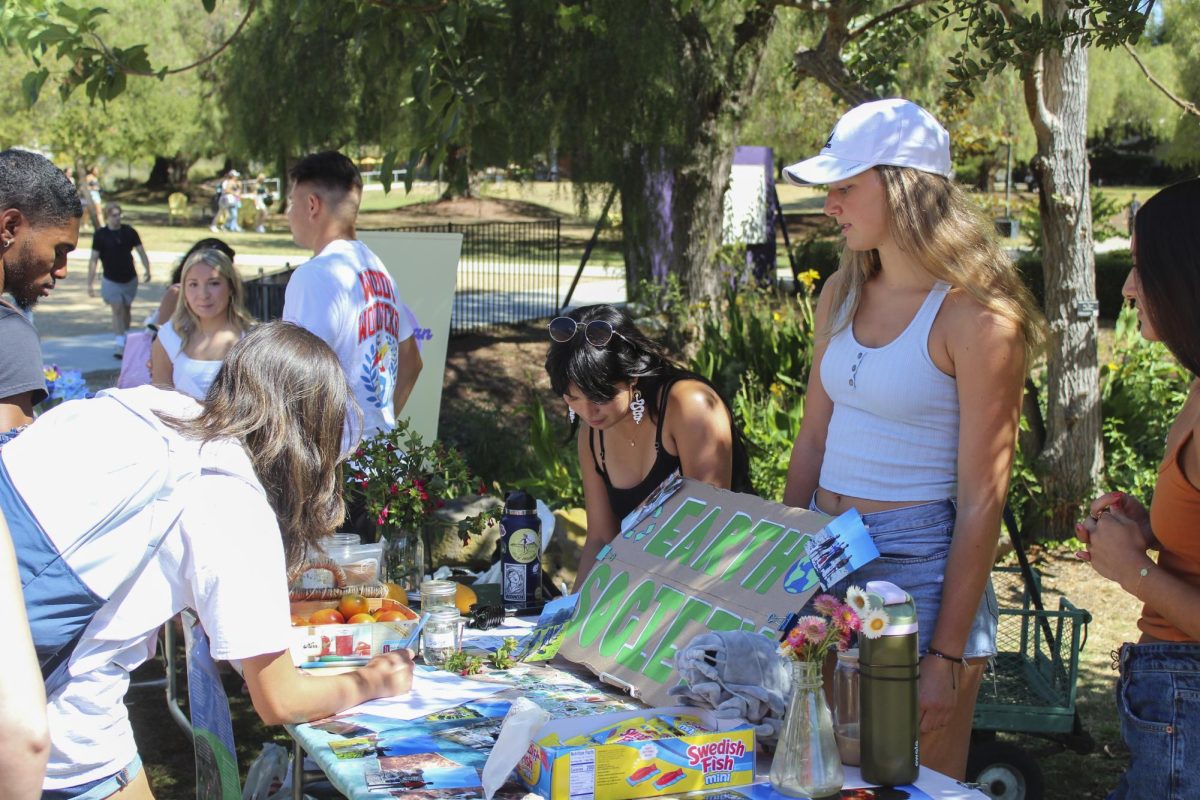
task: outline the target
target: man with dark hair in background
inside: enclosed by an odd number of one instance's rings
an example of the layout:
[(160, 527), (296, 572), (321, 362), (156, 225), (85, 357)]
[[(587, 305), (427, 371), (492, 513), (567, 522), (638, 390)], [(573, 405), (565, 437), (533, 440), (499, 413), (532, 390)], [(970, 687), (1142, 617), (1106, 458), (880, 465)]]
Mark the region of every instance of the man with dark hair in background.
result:
[[(286, 289), (283, 319), (300, 325), (322, 338), (337, 353), (363, 415), (363, 436), (393, 429), (423, 366), (411, 322), (393, 280), (378, 257), (356, 238), (356, 220), (362, 193), (362, 179), (351, 159), (333, 150), (304, 156), (290, 171), (292, 186), (286, 215), (296, 244), (312, 250), (314, 257), (293, 272)], [(359, 431), (350, 431), (347, 444), (357, 439)]]
[(75, 188), (63, 172), (40, 154), (10, 148), (0, 154), (0, 291), (10, 294), (16, 305), (0, 299), (0, 406), (0, 435), (32, 422), (34, 405), (46, 396), (41, 350), (36, 330), (24, 313), (52, 290), (57, 282), (67, 276), (67, 254), (76, 248), (83, 209)]

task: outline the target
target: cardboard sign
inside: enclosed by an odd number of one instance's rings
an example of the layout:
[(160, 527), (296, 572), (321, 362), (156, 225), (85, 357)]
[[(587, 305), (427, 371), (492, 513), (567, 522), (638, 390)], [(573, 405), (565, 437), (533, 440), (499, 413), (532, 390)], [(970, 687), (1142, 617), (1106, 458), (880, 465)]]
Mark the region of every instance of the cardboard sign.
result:
[(787, 619), (817, 591), (820, 581), (807, 547), (810, 541), (853, 533), (857, 550), (864, 542), (870, 552), (857, 556), (863, 562), (877, 555), (861, 522), (848, 517), (834, 530), (827, 529), (828, 516), (678, 478), (673, 492), (665, 485), (624, 521), (622, 533), (601, 552), (581, 588), (575, 614), (565, 627), (560, 654), (589, 668), (604, 681), (625, 687), (650, 706), (671, 705), (667, 689), (679, 682), (674, 666), (675, 652), (703, 632), (735, 630), (758, 631), (777, 639)]

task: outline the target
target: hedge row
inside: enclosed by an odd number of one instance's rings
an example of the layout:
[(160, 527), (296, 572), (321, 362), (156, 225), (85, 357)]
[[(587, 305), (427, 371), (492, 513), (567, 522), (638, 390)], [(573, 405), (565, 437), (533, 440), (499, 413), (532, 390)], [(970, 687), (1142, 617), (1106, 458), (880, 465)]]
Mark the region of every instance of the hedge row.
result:
[[(1095, 254), (1096, 293), (1100, 306), (1100, 318), (1107, 320), (1116, 320), (1123, 303), (1121, 289), (1132, 266), (1131, 254), (1127, 249)], [(802, 243), (795, 250), (796, 262), (801, 271), (815, 269), (820, 276), (817, 288), (837, 269), (839, 261), (840, 243), (830, 240), (816, 240)], [(1027, 255), (1018, 259), (1017, 268), (1040, 304), (1044, 304), (1043, 270), (1041, 256)]]

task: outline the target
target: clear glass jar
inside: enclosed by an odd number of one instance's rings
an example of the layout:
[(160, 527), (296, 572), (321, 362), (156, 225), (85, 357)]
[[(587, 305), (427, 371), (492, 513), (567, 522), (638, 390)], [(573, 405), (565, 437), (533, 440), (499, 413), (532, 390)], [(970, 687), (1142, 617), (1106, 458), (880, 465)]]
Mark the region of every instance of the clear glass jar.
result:
[(422, 633), (422, 658), (428, 666), (442, 667), (450, 657), (458, 653), (461, 649), (462, 634), (464, 622), (456, 608), (437, 608), (430, 612)]
[(832, 711), (834, 730), (840, 756), (843, 764), (856, 766), (860, 764), (860, 741), (859, 652), (856, 647), (839, 653), (833, 676)]
[(441, 608), (449, 608), (458, 613), (456, 604), (457, 588), (457, 582), (446, 580), (429, 580), (420, 583), (420, 602), (422, 611), (429, 611)]
[(343, 546), (357, 545), (361, 544), (361, 538), (359, 534), (346, 532), (340, 532), (329, 535), (326, 546), (342, 547)]
[(822, 686), (821, 662), (792, 661), (793, 670), (791, 696), (783, 721), (783, 728), (769, 774), (771, 786), (778, 792), (792, 797), (807, 798), (836, 797), (842, 788), (844, 773), (833, 731), (831, 715)]

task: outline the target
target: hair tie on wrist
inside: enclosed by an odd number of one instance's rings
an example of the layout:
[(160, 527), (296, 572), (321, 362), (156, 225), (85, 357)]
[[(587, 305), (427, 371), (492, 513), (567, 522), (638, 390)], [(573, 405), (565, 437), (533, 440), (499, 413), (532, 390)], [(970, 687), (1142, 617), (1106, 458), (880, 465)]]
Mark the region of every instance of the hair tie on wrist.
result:
[(969, 666), (968, 661), (963, 657), (954, 657), (934, 648), (930, 647), (927, 650), (927, 655), (931, 655), (935, 657), (955, 663), (965, 667)]

